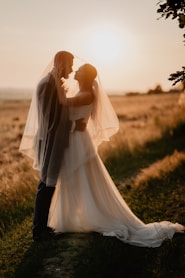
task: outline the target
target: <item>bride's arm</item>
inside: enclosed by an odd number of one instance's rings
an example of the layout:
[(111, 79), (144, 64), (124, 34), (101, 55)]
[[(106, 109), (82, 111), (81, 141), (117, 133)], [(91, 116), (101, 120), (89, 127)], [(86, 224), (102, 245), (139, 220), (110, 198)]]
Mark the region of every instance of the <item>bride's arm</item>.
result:
[(58, 82), (57, 89), (59, 93), (59, 99), (60, 103), (69, 106), (77, 106), (88, 105), (92, 103), (94, 99), (94, 95), (92, 91), (89, 91), (81, 92), (77, 95), (73, 97), (67, 97), (65, 93), (64, 89)]

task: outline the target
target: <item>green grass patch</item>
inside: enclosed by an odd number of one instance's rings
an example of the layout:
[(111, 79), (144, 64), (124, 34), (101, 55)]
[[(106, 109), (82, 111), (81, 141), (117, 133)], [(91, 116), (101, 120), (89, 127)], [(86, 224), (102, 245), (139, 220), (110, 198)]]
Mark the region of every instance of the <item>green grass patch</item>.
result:
[(152, 163), (156, 162), (158, 160), (163, 158), (168, 155), (171, 155), (175, 150), (180, 151), (185, 150), (185, 123), (180, 123), (172, 130), (166, 130), (163, 136), (158, 140), (153, 141), (146, 143), (143, 147), (135, 149), (133, 152), (128, 150), (123, 147), (125, 146), (119, 146), (119, 152), (115, 154), (115, 153), (110, 154), (108, 158), (106, 159), (105, 164), (113, 179), (116, 184), (121, 184), (119, 183), (128, 178), (133, 179), (140, 170), (142, 168), (148, 167)]
[(174, 171), (161, 178), (156, 178), (150, 179), (147, 183), (141, 184), (136, 188), (131, 189), (123, 188), (122, 192), (127, 202), (130, 206), (136, 215), (146, 223), (148, 222), (155, 221), (169, 220), (173, 222), (179, 222), (185, 225), (185, 197), (185, 160)]
[(34, 205), (33, 201), (34, 197), (31, 199), (26, 200), (23, 202), (12, 202), (14, 203), (10, 206), (8, 206), (0, 211), (0, 237), (3, 237), (4, 233), (5, 233), (15, 225), (16, 225), (24, 221), (25, 217), (30, 216), (33, 214), (33, 205)]

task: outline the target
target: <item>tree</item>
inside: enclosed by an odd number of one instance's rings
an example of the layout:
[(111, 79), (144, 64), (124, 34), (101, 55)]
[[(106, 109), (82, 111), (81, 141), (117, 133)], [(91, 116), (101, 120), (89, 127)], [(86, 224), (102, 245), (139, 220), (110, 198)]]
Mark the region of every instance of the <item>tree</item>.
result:
[[(178, 21), (179, 28), (185, 28), (185, 0), (162, 0), (158, 2), (159, 8), (157, 9), (157, 13), (161, 14), (161, 17), (163, 17), (166, 19), (170, 17), (172, 17), (172, 20), (177, 19)], [(175, 73), (170, 74), (169, 80), (172, 81), (173, 81), (173, 85), (181, 81), (185, 89), (185, 68), (183, 65), (182, 70), (178, 71)], [(185, 37), (185, 32), (183, 35), (184, 39)]]

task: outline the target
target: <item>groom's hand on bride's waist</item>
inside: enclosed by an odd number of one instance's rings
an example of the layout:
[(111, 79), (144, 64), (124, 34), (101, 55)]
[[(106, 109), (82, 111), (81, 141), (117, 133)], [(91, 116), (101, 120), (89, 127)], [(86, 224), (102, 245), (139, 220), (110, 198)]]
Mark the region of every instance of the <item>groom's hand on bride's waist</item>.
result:
[(86, 123), (84, 119), (82, 118), (77, 120), (76, 119), (75, 124), (74, 131), (85, 131), (86, 129)]

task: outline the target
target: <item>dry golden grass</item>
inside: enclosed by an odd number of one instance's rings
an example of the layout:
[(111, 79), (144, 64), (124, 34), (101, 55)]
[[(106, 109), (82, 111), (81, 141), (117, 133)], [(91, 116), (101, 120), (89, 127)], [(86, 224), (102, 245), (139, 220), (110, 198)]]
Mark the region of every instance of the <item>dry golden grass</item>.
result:
[(183, 152), (173, 151), (175, 152), (171, 155), (167, 156), (163, 159), (156, 162), (152, 164), (147, 168), (141, 169), (141, 172), (138, 174), (134, 180), (134, 184), (135, 186), (139, 186), (141, 184), (146, 184), (149, 180), (154, 179), (159, 179), (163, 178), (170, 173), (174, 171), (177, 167), (181, 165), (181, 163), (185, 161), (185, 153)]
[(18, 202), (21, 202), (32, 196), (32, 195), (36, 188), (34, 184), (38, 178), (36, 172), (32, 169), (31, 165), (31, 161), (27, 158), (22, 156), (18, 149), (19, 149), (20, 140), (22, 135), (27, 115), (29, 104), (28, 102), (0, 102), (0, 137), (1, 135), (0, 150), (1, 154), (0, 161), (0, 207), (1, 209), (9, 206)]
[(106, 143), (101, 146), (100, 151), (104, 158), (110, 150), (118, 152), (120, 148), (126, 150), (133, 151), (144, 146), (147, 142), (152, 141), (158, 139), (163, 135), (166, 130), (173, 132), (173, 128), (179, 123), (185, 121), (185, 113), (184, 109), (181, 109), (178, 104), (179, 94), (166, 94), (162, 95), (149, 95), (127, 96), (123, 97), (117, 96), (111, 98), (112, 103), (116, 112), (119, 117), (120, 121), (120, 129), (118, 133), (112, 137), (110, 142)]

